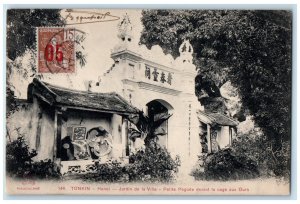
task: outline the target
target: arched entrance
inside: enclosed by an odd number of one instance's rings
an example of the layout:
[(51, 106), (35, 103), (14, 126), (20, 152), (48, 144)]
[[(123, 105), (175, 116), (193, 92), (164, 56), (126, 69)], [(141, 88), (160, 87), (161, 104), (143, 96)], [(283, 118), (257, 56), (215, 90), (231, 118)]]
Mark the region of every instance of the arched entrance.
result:
[[(160, 99), (155, 99), (157, 100), (153, 100), (146, 104), (147, 108), (147, 113), (150, 120), (156, 121), (160, 119), (163, 115), (172, 114), (173, 110), (173, 108), (169, 103), (165, 101)], [(157, 132), (161, 134), (162, 135), (158, 135), (158, 141), (157, 141), (160, 146), (165, 147), (167, 148), (168, 144), (168, 139), (169, 125), (170, 119), (168, 120), (163, 122), (157, 130)]]

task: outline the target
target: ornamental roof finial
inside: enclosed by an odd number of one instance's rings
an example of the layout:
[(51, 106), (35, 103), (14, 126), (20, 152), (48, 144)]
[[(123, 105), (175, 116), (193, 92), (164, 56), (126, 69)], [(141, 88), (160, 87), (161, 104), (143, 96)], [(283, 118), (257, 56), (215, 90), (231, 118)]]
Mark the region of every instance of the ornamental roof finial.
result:
[(193, 58), (192, 53), (193, 55), (193, 48), (189, 41), (190, 40), (185, 39), (181, 45), (180, 45), (179, 49), (180, 57), (182, 57), (184, 64), (185, 62), (192, 63)]
[(131, 22), (127, 13), (126, 13), (123, 18), (123, 19), (118, 25), (118, 37), (123, 41), (131, 42), (133, 37), (133, 31), (132, 33), (133, 28)]

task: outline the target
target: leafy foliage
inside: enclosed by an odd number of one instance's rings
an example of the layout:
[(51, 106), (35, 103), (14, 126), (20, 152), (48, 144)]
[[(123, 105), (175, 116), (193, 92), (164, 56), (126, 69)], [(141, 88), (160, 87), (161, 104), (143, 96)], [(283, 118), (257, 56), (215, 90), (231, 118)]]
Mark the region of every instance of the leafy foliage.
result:
[(64, 21), (60, 16), (60, 9), (11, 9), (7, 11), (7, 55), (11, 60), (15, 60), (18, 56), (22, 56), (24, 52), (28, 49), (30, 50), (34, 50), (36, 46), (36, 41), (35, 36), (36, 32), (35, 28), (45, 26), (60, 26), (64, 25)]
[(237, 180), (250, 179), (258, 177), (259, 175), (258, 167), (255, 161), (248, 157), (244, 154), (238, 154), (231, 149), (227, 148), (219, 151), (215, 153), (207, 155), (202, 158), (204, 162), (203, 166), (199, 166), (199, 167), (193, 170), (191, 175), (197, 180), (221, 180), (225, 181), (230, 180)]
[(6, 116), (8, 117), (17, 110), (18, 104), (17, 106), (16, 97), (14, 96), (14, 92), (13, 89), (9, 86), (11, 85), (7, 84), (6, 89)]
[(265, 135), (261, 135), (257, 129), (253, 129), (248, 135), (241, 135), (236, 138), (238, 139), (233, 140), (232, 148), (234, 149), (236, 153), (240, 155), (243, 154), (255, 161), (258, 165), (261, 176), (270, 176), (274, 175), (279, 177), (283, 177), (289, 180), (290, 174), (290, 153), (291, 155), (290, 142), (288, 141), (282, 141), (282, 148), (279, 150), (277, 150), (273, 147), (276, 145), (274, 141), (268, 141)]
[(160, 45), (166, 53), (170, 53), (175, 57), (179, 55), (178, 48), (184, 39), (189, 39), (194, 48), (194, 61), (199, 71), (199, 75), (196, 80), (196, 93), (199, 98), (203, 91), (210, 97), (219, 97), (219, 93), (218, 89), (227, 81), (231, 81), (233, 86), (237, 88), (244, 107), (249, 110), (250, 114), (254, 116), (255, 121), (264, 132), (269, 140), (275, 141), (274, 149), (280, 150), (282, 142), (290, 140), (291, 83), (291, 13), (286, 11), (240, 10), (145, 10), (142, 14), (142, 21), (144, 28), (140, 41), (149, 48), (154, 45)]
[(26, 143), (22, 135), (15, 140), (7, 144), (6, 149), (6, 167), (8, 175), (16, 178), (43, 179), (56, 179), (60, 177), (59, 173), (54, 170), (54, 163), (49, 160), (42, 161), (38, 162), (35, 162), (32, 160), (37, 154), (36, 150), (29, 150), (29, 146)]
[(9, 172), (13, 172), (18, 171), (19, 167), (21, 169), (25, 169), (26, 165), (31, 165), (32, 161), (32, 158), (36, 156), (37, 154), (38, 153), (34, 150), (32, 150), (30, 151), (28, 146), (25, 142), (24, 138), (22, 137), (18, 137), (17, 140), (14, 141), (8, 144), (6, 148), (6, 153), (7, 169)]
[(26, 178), (45, 179), (58, 179), (62, 176), (59, 175), (61, 174), (56, 171), (55, 170), (55, 164), (49, 159), (45, 159), (47, 160), (42, 160), (38, 162), (33, 162), (31, 167), (29, 168), (28, 169), (27, 175), (26, 173)]
[(114, 161), (108, 163), (102, 164), (97, 163), (95, 165), (97, 169), (97, 173), (90, 173), (82, 176), (85, 181), (117, 182), (141, 182), (139, 181), (148, 182), (172, 182), (175, 178), (175, 174), (177, 173), (180, 162), (178, 156), (174, 161), (170, 155), (165, 148), (150, 146), (144, 150), (140, 150), (136, 153), (129, 157), (130, 163), (122, 166), (120, 162)]
[(137, 115), (133, 115), (128, 117), (129, 121), (134, 124), (137, 127), (129, 129), (130, 133), (131, 133), (130, 137), (134, 142), (135, 138), (143, 138), (146, 146), (150, 146), (152, 144), (156, 144), (158, 137), (166, 134), (165, 130), (159, 128), (163, 123), (169, 119), (172, 115), (167, 113), (161, 114), (155, 119), (145, 115), (143, 112), (139, 112), (139, 114)]
[[(65, 24), (64, 20), (60, 16), (60, 9), (9, 9), (7, 12), (7, 55), (8, 59), (7, 66), (7, 80), (9, 78), (12, 72), (12, 69), (14, 69), (19, 73), (26, 79), (29, 77), (33, 77), (37, 71), (36, 70), (35, 61), (36, 55), (35, 51), (36, 47), (36, 27), (49, 26), (61, 26)], [(7, 116), (13, 113), (17, 108), (15, 102), (15, 100), (13, 88), (13, 84), (8, 80), (6, 84), (7, 99), (6, 103), (7, 109)], [(21, 60), (17, 61), (16, 59), (26, 54), (26, 53), (30, 55), (30, 65), (29, 70), (25, 67), (22, 66)], [(30, 73), (35, 73), (31, 76), (27, 75)], [(40, 75), (36, 77), (43, 77)]]
[[(199, 163), (197, 167), (193, 171), (192, 175), (197, 179), (205, 179), (209, 180), (214, 179), (220, 180), (239, 179), (254, 178), (258, 176), (263, 177), (267, 177), (274, 176), (288, 180), (290, 179), (290, 155), (291, 151), (289, 142), (283, 142), (281, 150), (274, 150), (274, 141), (268, 141), (266, 136), (257, 128), (255, 128), (247, 134), (239, 135), (234, 139), (230, 148), (222, 150), (217, 153), (199, 158)], [(221, 175), (221, 171), (224, 171), (224, 175)], [(203, 164), (200, 162), (203, 161)]]
[(122, 166), (121, 167), (121, 163), (117, 161), (113, 161), (111, 162), (102, 164), (96, 163), (95, 164), (97, 171), (96, 173), (90, 173), (83, 175), (83, 180), (88, 181), (92, 181), (111, 182), (115, 182), (128, 181), (126, 174), (127, 174), (126, 167)]
[(168, 151), (164, 148), (157, 146), (150, 146), (144, 150), (140, 150), (136, 153), (130, 156), (130, 158), (129, 175), (130, 180), (137, 181), (163, 182), (168, 182), (172, 181), (175, 177), (175, 175), (178, 171), (178, 167), (180, 166), (180, 162), (179, 157), (176, 157), (174, 161)]

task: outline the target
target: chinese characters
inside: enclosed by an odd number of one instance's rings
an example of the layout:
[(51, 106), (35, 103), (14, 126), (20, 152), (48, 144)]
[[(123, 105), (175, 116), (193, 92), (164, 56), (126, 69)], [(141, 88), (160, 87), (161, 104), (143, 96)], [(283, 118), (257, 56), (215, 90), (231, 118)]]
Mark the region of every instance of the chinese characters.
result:
[(153, 76), (153, 81), (164, 83), (168, 83), (170, 85), (172, 84), (172, 80), (173, 78), (172, 73), (168, 72), (168, 73), (163, 72), (165, 71), (158, 72), (160, 71), (156, 68), (155, 67), (151, 73), (151, 68), (147, 66), (146, 65), (145, 72), (145, 78), (149, 79), (150, 80)]

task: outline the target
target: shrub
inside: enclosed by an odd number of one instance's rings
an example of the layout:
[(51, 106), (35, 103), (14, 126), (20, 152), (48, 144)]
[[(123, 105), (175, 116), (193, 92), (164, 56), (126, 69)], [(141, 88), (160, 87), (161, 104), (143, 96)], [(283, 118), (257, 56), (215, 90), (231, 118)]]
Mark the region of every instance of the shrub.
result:
[(55, 165), (54, 164), (50, 159), (42, 160), (38, 162), (33, 162), (31, 167), (28, 173), (27, 177), (31, 178), (42, 179), (58, 179), (62, 176), (58, 172), (54, 170)]
[(193, 170), (191, 175), (197, 180), (220, 180), (224, 181), (231, 180), (235, 180), (250, 179), (258, 177), (259, 175), (258, 167), (255, 161), (245, 155), (240, 155), (235, 153), (231, 148), (227, 148), (219, 151), (215, 153), (209, 154), (203, 158), (203, 165)]
[(22, 135), (10, 143), (7, 144), (6, 149), (6, 166), (7, 174), (12, 177), (18, 178), (43, 179), (50, 179), (59, 178), (60, 174), (54, 171), (54, 163), (50, 160), (35, 162), (31, 159), (38, 155), (37, 154), (36, 150), (29, 150), (29, 146), (26, 143)]
[(83, 180), (88, 181), (94, 181), (113, 182), (128, 181), (127, 176), (128, 178), (126, 168), (127, 167), (121, 166), (121, 163), (117, 161), (113, 161), (111, 162), (102, 164), (96, 163), (95, 164), (97, 171), (96, 173), (90, 173), (83, 175)]
[(290, 176), (290, 141), (282, 141), (280, 149), (275, 150), (274, 145), (275, 147), (274, 141), (269, 141), (266, 136), (262, 134), (258, 131), (254, 129), (247, 135), (241, 135), (236, 138), (233, 142), (232, 148), (240, 154), (244, 154), (254, 160), (258, 164), (259, 170), (262, 176), (274, 176), (289, 178)]
[(144, 150), (140, 150), (135, 153), (129, 157), (130, 163), (122, 166), (120, 162), (114, 161), (110, 163), (100, 164), (95, 164), (97, 169), (97, 173), (90, 173), (83, 176), (83, 179), (87, 181), (117, 182), (137, 182), (141, 181), (145, 182), (170, 182), (174, 180), (176, 172), (178, 171), (178, 167), (180, 163), (178, 156), (174, 161), (170, 155), (165, 149), (155, 145), (156, 146), (149, 146)]
[[(254, 168), (253, 166), (254, 173), (258, 170), (260, 177), (268, 177), (273, 176), (282, 178), (286, 179), (290, 179), (290, 170), (291, 160), (290, 156), (291, 150), (290, 145), (290, 141), (281, 141), (281, 147), (276, 146), (275, 141), (269, 140), (267, 138), (258, 128), (255, 128), (247, 134), (238, 135), (233, 141), (232, 145), (230, 150), (222, 150), (221, 153), (216, 153), (199, 159), (200, 161), (204, 161), (202, 165), (198, 165), (196, 169), (192, 173), (193, 176), (198, 179), (208, 179), (212, 177), (211, 172), (214, 170), (210, 168), (221, 168), (216, 159), (211, 161), (212, 158), (219, 156), (223, 157), (226, 156), (227, 160), (224, 157), (223, 159), (228, 165), (228, 168), (232, 163), (228, 164), (229, 159), (233, 156), (235, 160), (240, 161), (247, 166), (247, 162), (252, 165), (252, 164), (258, 167)], [(206, 168), (204, 167), (210, 164), (213, 165), (212, 161), (216, 161), (215, 162), (216, 167)], [(249, 174), (249, 168), (244, 171)], [(228, 152), (225, 155), (225, 151), (230, 151)], [(217, 159), (222, 160), (222, 157)], [(249, 177), (252, 177), (250, 173)], [(219, 174), (215, 172), (217, 175)], [(222, 174), (220, 177), (222, 178)]]
[(12, 142), (7, 144), (6, 149), (6, 168), (8, 173), (19, 175), (19, 173), (23, 172), (30, 166), (32, 162), (32, 158), (36, 156), (37, 154), (38, 153), (34, 150), (30, 151), (28, 146), (25, 142), (24, 138), (21, 136)]
[(143, 150), (139, 150), (134, 154), (130, 156), (130, 164), (128, 172), (130, 180), (137, 181), (161, 182), (169, 182), (175, 179), (175, 175), (178, 171), (178, 167), (180, 166), (180, 161), (178, 156), (173, 160), (171, 156), (167, 150), (157, 145), (151, 145)]

